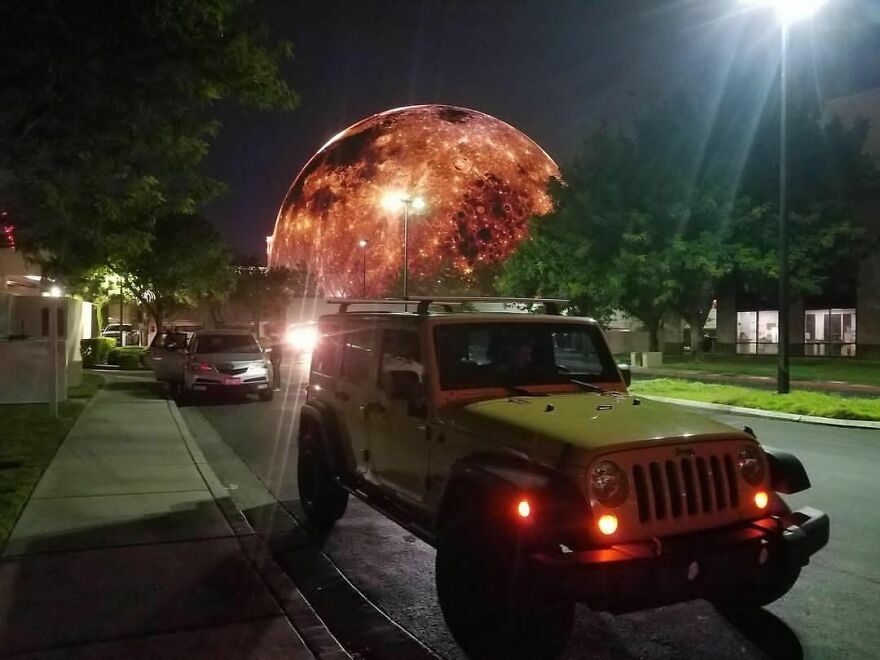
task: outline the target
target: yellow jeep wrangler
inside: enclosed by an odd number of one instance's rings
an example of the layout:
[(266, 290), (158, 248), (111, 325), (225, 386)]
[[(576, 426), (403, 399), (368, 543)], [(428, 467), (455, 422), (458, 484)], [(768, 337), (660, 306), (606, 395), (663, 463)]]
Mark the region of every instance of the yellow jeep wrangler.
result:
[[(561, 300), (504, 299), (508, 303), (543, 304), (544, 314), (461, 311), (460, 305), (498, 300), (413, 298), (406, 301), (365, 301), (333, 299), (340, 311), (320, 318), (307, 395), (299, 423), (298, 484), (302, 505), (311, 524), (329, 526), (343, 514), (352, 493), (436, 548), (436, 587), (446, 623), (463, 650), (472, 658), (555, 657), (565, 645), (571, 629), (575, 601), (601, 611), (622, 612), (697, 598), (735, 607), (762, 606), (790, 590), (810, 556), (828, 543), (828, 515), (810, 508), (792, 512), (778, 494), (802, 491), (811, 484), (796, 457), (761, 446), (749, 429), (739, 430), (694, 413), (627, 394), (629, 370), (616, 364), (597, 322), (560, 314)], [(415, 311), (350, 311), (351, 306), (408, 304)]]

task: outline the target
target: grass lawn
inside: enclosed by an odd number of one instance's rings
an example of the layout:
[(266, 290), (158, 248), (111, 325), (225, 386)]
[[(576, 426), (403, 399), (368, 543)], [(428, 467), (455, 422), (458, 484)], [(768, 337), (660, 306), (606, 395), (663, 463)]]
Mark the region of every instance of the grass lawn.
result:
[(705, 383), (673, 379), (663, 378), (659, 379), (634, 381), (631, 388), (632, 393), (730, 405), (797, 414), (846, 419), (880, 421), (880, 399), (847, 397), (831, 394), (803, 391), (796, 391), (786, 395), (780, 395), (774, 392), (745, 387)]
[[(880, 386), (880, 360), (863, 360), (852, 358), (791, 358), (791, 375), (794, 380), (838, 381)], [(776, 356), (725, 356), (706, 355), (702, 361), (696, 361), (664, 356), (663, 369), (683, 369), (730, 375), (751, 375), (776, 377)]]
[(68, 388), (68, 401), (59, 404), (59, 418), (49, 416), (47, 404), (12, 404), (0, 406), (3, 439), (0, 445), (0, 549), (4, 545), (22, 509), (44, 470), (53, 457), (59, 445), (90, 398), (96, 393), (103, 383), (102, 376), (86, 372), (81, 386)]

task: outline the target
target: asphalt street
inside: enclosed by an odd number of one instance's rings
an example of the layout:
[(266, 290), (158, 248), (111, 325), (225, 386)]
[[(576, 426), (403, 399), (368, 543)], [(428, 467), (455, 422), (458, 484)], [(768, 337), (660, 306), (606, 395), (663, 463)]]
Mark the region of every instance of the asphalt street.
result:
[[(788, 595), (758, 615), (740, 620), (727, 619), (706, 602), (699, 601), (619, 616), (591, 612), (579, 607), (577, 624), (565, 657), (582, 659), (741, 658), (876, 659), (880, 654), (880, 508), (877, 503), (880, 492), (880, 432), (821, 426), (730, 415), (714, 416), (734, 426), (750, 425), (764, 443), (795, 453), (804, 463), (814, 487), (789, 499), (794, 507), (809, 505), (828, 512), (832, 522), (831, 542), (803, 571), (800, 581)], [(361, 596), (438, 655), (448, 658), (463, 657), (446, 629), (434, 594), (434, 550), (357, 500), (351, 500), (347, 513), (323, 541), (323, 553)], [(296, 417), (307, 367), (300, 362), (285, 367), (285, 390), (270, 403), (235, 400), (202, 402), (183, 411), (192, 424), (207, 424), (294, 519), (300, 516), (296, 482)], [(383, 658), (382, 649), (373, 649), (368, 655)], [(324, 616), (332, 631), (335, 621)]]

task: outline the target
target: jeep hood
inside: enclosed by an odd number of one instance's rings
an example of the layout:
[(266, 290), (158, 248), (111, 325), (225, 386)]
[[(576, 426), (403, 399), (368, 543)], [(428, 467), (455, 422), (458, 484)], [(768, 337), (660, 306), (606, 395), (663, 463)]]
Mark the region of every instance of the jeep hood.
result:
[(627, 395), (608, 395), (586, 392), (543, 396), (502, 398), (449, 407), (440, 414), (441, 421), (461, 431), (481, 436), (550, 461), (566, 445), (571, 445), (585, 454), (623, 446), (662, 442), (685, 437), (690, 441), (722, 437), (752, 439), (740, 431), (701, 414), (690, 412), (680, 407)]

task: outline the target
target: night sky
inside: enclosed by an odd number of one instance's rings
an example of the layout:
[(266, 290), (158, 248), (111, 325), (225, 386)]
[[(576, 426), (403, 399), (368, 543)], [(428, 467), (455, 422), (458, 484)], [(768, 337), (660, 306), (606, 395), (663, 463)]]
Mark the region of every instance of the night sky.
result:
[[(733, 68), (753, 67), (756, 89), (767, 89), (778, 63), (778, 32), (772, 12), (743, 12), (734, 0), (518, 0), (292, 1), (263, 2), (273, 35), (293, 42), (296, 57), (285, 66), (285, 74), (301, 97), (301, 106), (291, 114), (222, 111), (223, 130), (204, 167), (207, 173), (229, 183), (230, 191), (208, 208), (208, 214), (236, 250), (261, 256), (287, 188), (304, 164), (331, 136), (360, 119), (385, 109), (419, 103), (445, 103), (478, 109), (514, 125), (540, 144), (564, 168), (590, 131), (601, 123), (620, 124), (657, 95), (688, 88), (721, 89)], [(824, 100), (880, 86), (880, 3), (876, 0), (832, 0), (817, 20), (793, 29), (791, 45), (792, 78)]]

